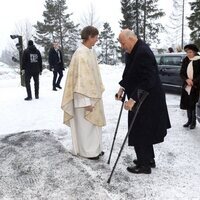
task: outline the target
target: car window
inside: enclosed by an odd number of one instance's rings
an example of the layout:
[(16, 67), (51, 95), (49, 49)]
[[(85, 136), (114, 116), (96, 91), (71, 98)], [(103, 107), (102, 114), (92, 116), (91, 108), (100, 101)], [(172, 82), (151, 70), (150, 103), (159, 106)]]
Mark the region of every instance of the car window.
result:
[(157, 55), (155, 56), (157, 64), (159, 65), (160, 63), (161, 56)]
[(182, 57), (180, 56), (162, 56), (160, 59), (160, 64), (165, 65), (181, 65), (182, 59)]

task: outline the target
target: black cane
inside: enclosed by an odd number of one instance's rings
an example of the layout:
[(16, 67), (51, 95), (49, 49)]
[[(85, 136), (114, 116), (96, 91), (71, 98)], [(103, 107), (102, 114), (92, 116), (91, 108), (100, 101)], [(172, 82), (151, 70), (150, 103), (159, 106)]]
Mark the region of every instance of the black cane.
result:
[(143, 93), (139, 101), (134, 110), (135, 111), (134, 116), (130, 125), (127, 133), (123, 142), (120, 150), (118, 154), (118, 156), (116, 160), (112, 170), (110, 176), (107, 181), (107, 183), (110, 183), (113, 173), (116, 167), (118, 161), (121, 155), (121, 153), (123, 149), (127, 139), (129, 135), (133, 125), (137, 116), (138, 112), (140, 108), (140, 107), (148, 95), (149, 93), (145, 91), (143, 91)]
[[(121, 102), (122, 100), (122, 103), (119, 115), (116, 128), (115, 131), (112, 144), (109, 156), (107, 163), (108, 164), (110, 164), (110, 161), (113, 149), (116, 137), (118, 131), (118, 127), (120, 122), (121, 117), (123, 108), (126, 95), (124, 92)], [(116, 93), (115, 97), (117, 95)]]

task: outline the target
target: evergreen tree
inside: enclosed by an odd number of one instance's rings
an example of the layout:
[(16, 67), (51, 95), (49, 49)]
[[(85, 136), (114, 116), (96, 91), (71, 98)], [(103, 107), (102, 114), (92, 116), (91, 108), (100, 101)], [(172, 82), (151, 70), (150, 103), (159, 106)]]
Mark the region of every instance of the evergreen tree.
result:
[(120, 27), (123, 28), (128, 28), (132, 30), (137, 33), (138, 31), (138, 36), (150, 44), (153, 42), (158, 42), (157, 36), (158, 36), (159, 31), (163, 29), (163, 27), (160, 22), (159, 24), (156, 20), (163, 16), (164, 16), (164, 12), (163, 12), (157, 8), (158, 6), (157, 4), (158, 0), (140, 0), (142, 1), (134, 0), (121, 0), (121, 8), (124, 20), (120, 20)]
[(80, 36), (80, 32), (82, 32), (76, 28), (78, 27), (73, 28), (68, 30), (67, 38), (66, 42), (65, 40), (63, 41), (64, 51), (65, 61), (67, 65), (68, 65), (71, 59), (72, 55), (75, 51), (77, 48), (78, 44), (77, 42), (81, 40)]
[(192, 12), (192, 14), (187, 18), (189, 21), (189, 27), (192, 31), (190, 35), (191, 39), (193, 42), (194, 43), (200, 48), (200, 22), (199, 24), (200, 20), (200, 0), (196, 0), (196, 1), (190, 3), (191, 8)]
[[(49, 49), (50, 48), (53, 41), (58, 41), (61, 45), (61, 49), (63, 53), (64, 57), (64, 61), (68, 63), (69, 62), (68, 57), (69, 59), (69, 55), (67, 56), (65, 55), (74, 52), (75, 48), (74, 49), (74, 45), (76, 42), (78, 37), (79, 36), (75, 34), (78, 33), (77, 29), (78, 25), (74, 25), (73, 20), (72, 22), (70, 18), (72, 14), (66, 14), (66, 10), (69, 8), (66, 5), (66, 0), (46, 0), (45, 2), (45, 6), (46, 10), (43, 12), (44, 22), (39, 22), (35, 25), (36, 31), (35, 42), (43, 47), (44, 47), (44, 54), (45, 58), (47, 58)], [(71, 41), (73, 36), (74, 42), (72, 46), (70, 44), (72, 43), (67, 43), (67, 41)]]
[[(120, 24), (120, 28), (125, 29), (127, 28), (131, 30), (136, 31), (135, 27), (134, 26), (135, 23), (134, 22), (135, 17), (134, 14), (133, 4), (132, 0), (121, 0), (121, 10), (123, 17), (122, 21), (121, 19), (119, 23)], [(120, 59), (123, 64), (125, 61), (125, 53), (123, 49), (120, 49), (122, 48), (118, 46), (117, 49), (118, 59)]]
[(98, 59), (100, 60), (100, 64), (101, 63), (112, 65), (116, 64), (116, 59), (117, 61), (116, 54), (116, 41), (114, 41), (114, 34), (110, 27), (109, 23), (105, 22), (103, 26), (103, 31), (100, 32), (99, 37), (99, 41), (97, 45), (98, 46), (100, 47), (101, 51), (100, 56), (99, 54)]
[(134, 28), (133, 23), (134, 25), (134, 21), (133, 6), (132, 0), (121, 0), (121, 11), (123, 16), (123, 20), (120, 20), (119, 24), (121, 25), (119, 26), (123, 29), (128, 28), (131, 30)]
[(158, 9), (158, 5), (157, 4), (158, 0), (144, 0), (141, 9), (144, 12), (141, 12), (141, 19), (142, 23), (140, 25), (141, 34), (140, 35), (143, 40), (150, 45), (154, 42), (159, 42), (158, 37), (158, 33), (164, 29), (161, 23), (157, 22), (157, 20), (165, 15), (165, 14), (162, 10)]

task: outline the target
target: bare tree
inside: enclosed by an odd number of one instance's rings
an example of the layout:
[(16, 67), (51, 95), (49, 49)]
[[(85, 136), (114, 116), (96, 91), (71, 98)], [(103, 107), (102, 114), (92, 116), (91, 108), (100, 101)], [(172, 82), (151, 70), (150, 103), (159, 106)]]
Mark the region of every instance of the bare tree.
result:
[(11, 54), (12, 56), (13, 53), (12, 52), (6, 49), (4, 50), (3, 50), (1, 54), (0, 59), (1, 62), (5, 63), (10, 66), (16, 65), (12, 60)]
[(187, 39), (188, 26), (185, 24), (187, 23), (185, 13), (185, 6), (188, 1), (186, 0), (173, 0), (173, 8), (171, 14), (169, 18), (169, 22), (166, 27), (167, 36), (167, 40), (166, 41), (169, 46), (178, 47), (183, 49), (184, 44), (187, 43), (188, 37)]
[[(19, 65), (19, 52), (16, 47), (16, 44), (19, 42), (17, 38), (15, 39), (10, 39), (10, 40), (7, 45), (7, 47), (3, 50), (1, 55), (0, 58), (1, 61), (9, 65), (10, 66), (14, 66)], [(22, 36), (23, 40), (24, 47), (22, 48), (25, 48), (28, 41), (29, 40), (32, 38), (33, 31), (34, 31), (31, 23), (27, 20), (22, 20), (24, 21), (19, 21), (19, 22), (15, 24), (15, 28), (11, 33), (10, 35), (18, 35)], [(13, 61), (14, 59), (15, 61), (15, 62)], [(14, 57), (15, 59), (12, 58)]]
[(94, 26), (98, 28), (101, 26), (101, 21), (100, 23), (99, 17), (96, 16), (96, 13), (95, 8), (93, 3), (91, 3), (87, 13), (83, 14), (83, 17), (79, 20), (81, 21), (80, 25), (82, 29), (84, 27), (86, 26), (90, 26), (88, 25)]
[(25, 20), (23, 21), (18, 22), (20, 23), (15, 24), (15, 31), (14, 29), (13, 34), (21, 35), (23, 39), (23, 43), (26, 48), (26, 45), (28, 41), (28, 40), (32, 39), (32, 37), (34, 33), (33, 25), (29, 22), (31, 21)]

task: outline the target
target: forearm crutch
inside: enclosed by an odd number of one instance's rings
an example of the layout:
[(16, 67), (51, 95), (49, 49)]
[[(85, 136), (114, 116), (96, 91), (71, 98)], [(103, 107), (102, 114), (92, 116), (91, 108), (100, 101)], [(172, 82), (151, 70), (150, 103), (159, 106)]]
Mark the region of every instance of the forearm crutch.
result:
[[(120, 122), (121, 117), (123, 108), (124, 107), (124, 103), (126, 95), (124, 91), (124, 93), (123, 96), (121, 102), (122, 100), (122, 103), (119, 115), (116, 128), (115, 131), (112, 144), (109, 156), (107, 163), (108, 164), (110, 164), (110, 161), (113, 149), (116, 137), (118, 131), (118, 127)], [(117, 95), (116, 93), (115, 97)]]
[(123, 149), (127, 139), (129, 135), (133, 125), (137, 116), (138, 112), (140, 108), (140, 107), (148, 95), (149, 93), (145, 91), (143, 91), (143, 94), (142, 92), (141, 97), (139, 101), (134, 110), (135, 114), (134, 112), (134, 116), (132, 120), (127, 133), (123, 142), (120, 150), (118, 154), (118, 156), (116, 160), (112, 170), (110, 176), (107, 181), (107, 183), (110, 183), (113, 173), (116, 167), (118, 161), (121, 155), (121, 153)]

